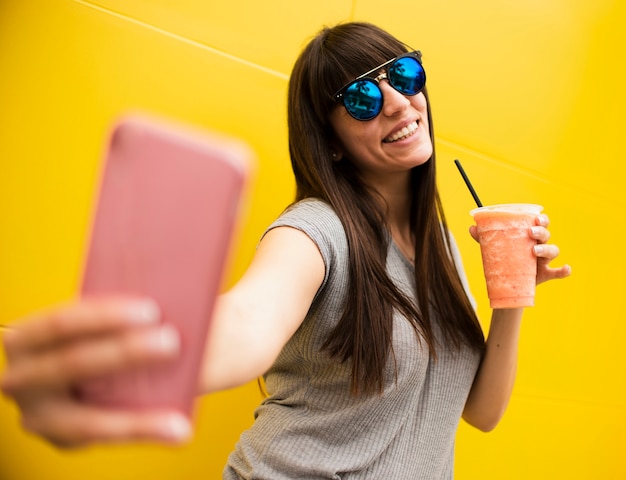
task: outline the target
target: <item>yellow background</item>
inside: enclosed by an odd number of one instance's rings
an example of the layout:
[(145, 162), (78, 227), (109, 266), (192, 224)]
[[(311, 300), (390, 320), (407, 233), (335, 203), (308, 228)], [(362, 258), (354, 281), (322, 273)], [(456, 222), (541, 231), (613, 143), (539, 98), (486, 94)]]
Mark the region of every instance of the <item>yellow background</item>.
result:
[[(466, 234), (473, 202), (452, 162), (460, 157), (484, 203), (531, 202), (543, 204), (552, 221), (553, 240), (562, 248), (559, 262), (573, 265), (573, 278), (539, 287), (536, 307), (528, 310), (524, 320), (518, 379), (508, 414), (494, 432), (484, 435), (463, 424), (458, 435), (456, 470), (457, 479), (626, 479), (626, 326), (624, 308), (626, 257), (623, 238), (625, 214), (625, 88), (626, 3), (620, 0), (496, 0), (468, 1), (280, 0), (222, 2), (206, 0), (7, 0), (0, 3), (0, 323), (12, 322), (29, 311), (72, 298), (76, 291), (90, 208), (106, 130), (115, 117), (129, 109), (141, 109), (243, 138), (258, 154), (259, 168), (252, 192), (253, 201), (227, 282), (231, 284), (246, 267), (260, 233), (293, 197), (286, 134), (286, 85), (291, 66), (303, 44), (323, 25), (351, 19), (374, 21), (424, 53), (437, 137), (440, 186), (449, 220), (459, 241), (483, 320), (489, 316), (477, 245)], [(240, 432), (251, 423), (253, 410), (261, 398), (256, 383), (199, 400), (196, 435), (191, 445), (176, 449), (154, 446), (98, 447), (76, 452), (58, 451), (20, 430), (16, 408), (5, 399), (0, 400), (0, 479), (216, 479)]]

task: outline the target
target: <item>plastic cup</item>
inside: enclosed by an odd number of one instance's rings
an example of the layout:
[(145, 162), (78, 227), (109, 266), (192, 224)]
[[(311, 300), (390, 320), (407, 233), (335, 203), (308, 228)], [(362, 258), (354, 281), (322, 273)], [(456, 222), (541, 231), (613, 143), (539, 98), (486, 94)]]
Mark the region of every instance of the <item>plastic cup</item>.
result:
[(476, 222), (490, 306), (494, 309), (527, 307), (534, 306), (537, 266), (537, 260), (532, 248), (538, 242), (531, 238), (529, 229), (536, 224), (535, 219), (543, 209), (541, 205), (529, 204), (502, 204), (477, 208), (470, 212)]

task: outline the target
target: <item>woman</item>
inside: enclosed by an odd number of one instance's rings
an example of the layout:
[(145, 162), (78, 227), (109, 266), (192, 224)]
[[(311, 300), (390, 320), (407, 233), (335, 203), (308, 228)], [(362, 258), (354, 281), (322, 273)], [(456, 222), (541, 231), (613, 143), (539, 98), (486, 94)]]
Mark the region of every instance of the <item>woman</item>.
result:
[[(494, 310), (486, 343), (474, 310), (457, 250), (448, 231), (436, 188), (432, 122), (420, 55), (374, 25), (351, 22), (322, 30), (307, 46), (296, 63), (289, 84), (289, 137), (291, 158), (297, 185), (297, 200), (265, 233), (249, 268), (237, 284), (219, 299), (200, 383), (201, 393), (237, 386), (264, 374), (269, 394), (257, 411), (255, 424), (243, 434), (224, 471), (224, 478), (434, 479), (452, 477), (454, 438), (460, 417), (482, 430), (491, 430), (503, 415), (513, 386), (522, 309)], [(8, 363), (2, 389), (20, 406), (25, 427), (64, 447), (99, 441), (159, 440), (177, 442), (189, 436), (189, 425), (181, 418), (164, 412), (134, 413), (103, 411), (79, 403), (71, 391), (77, 381), (136, 365), (165, 362), (177, 355), (178, 343), (175, 332), (155, 326), (140, 333), (129, 325), (156, 323), (159, 311), (149, 300), (131, 303), (113, 300), (79, 303), (43, 314), (4, 336)], [(569, 267), (551, 268), (547, 265), (558, 255), (558, 248), (548, 242), (547, 217), (540, 216), (529, 234), (539, 242), (537, 283), (570, 275)]]

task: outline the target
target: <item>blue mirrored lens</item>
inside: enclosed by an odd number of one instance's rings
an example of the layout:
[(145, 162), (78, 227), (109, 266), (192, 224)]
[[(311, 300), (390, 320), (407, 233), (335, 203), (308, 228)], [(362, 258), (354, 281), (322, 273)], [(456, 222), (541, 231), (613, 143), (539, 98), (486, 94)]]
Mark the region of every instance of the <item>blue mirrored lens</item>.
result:
[(387, 75), (389, 83), (398, 91), (406, 95), (414, 95), (418, 93), (424, 88), (425, 82), (425, 73), (423, 68), (415, 57), (407, 56), (396, 60), (388, 69)]
[(380, 113), (383, 100), (382, 92), (376, 83), (370, 79), (355, 80), (351, 85), (349, 85), (343, 94), (343, 102), (347, 111), (355, 118), (359, 120), (368, 120), (373, 118)]

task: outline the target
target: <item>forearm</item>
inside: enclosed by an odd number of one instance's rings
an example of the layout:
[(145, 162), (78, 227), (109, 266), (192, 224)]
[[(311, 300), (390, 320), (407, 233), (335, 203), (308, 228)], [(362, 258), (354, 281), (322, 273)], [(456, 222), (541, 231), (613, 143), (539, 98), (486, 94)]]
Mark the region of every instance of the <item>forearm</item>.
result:
[(517, 367), (518, 347), (523, 309), (493, 310), (491, 325), (486, 343), (486, 350), (467, 400), (463, 415), (464, 420), (483, 431), (492, 430), (501, 419), (507, 407), (514, 385)]
[(206, 353), (198, 391), (204, 393), (236, 387), (256, 378), (264, 373), (270, 368), (282, 349), (303, 321), (314, 297), (324, 278), (325, 266), (318, 248), (308, 236), (301, 231), (287, 227), (280, 227), (269, 231), (260, 244), (252, 263), (244, 275), (230, 291), (219, 297), (213, 317), (213, 324), (208, 337)]
[(204, 361), (200, 379), (199, 394), (209, 393), (224, 390), (242, 385), (259, 377), (271, 366), (281, 347), (282, 338), (279, 331), (272, 335), (268, 328), (270, 324), (269, 319), (259, 321), (259, 312), (249, 312), (241, 303), (227, 295), (223, 295), (218, 299), (211, 329), (208, 336)]

